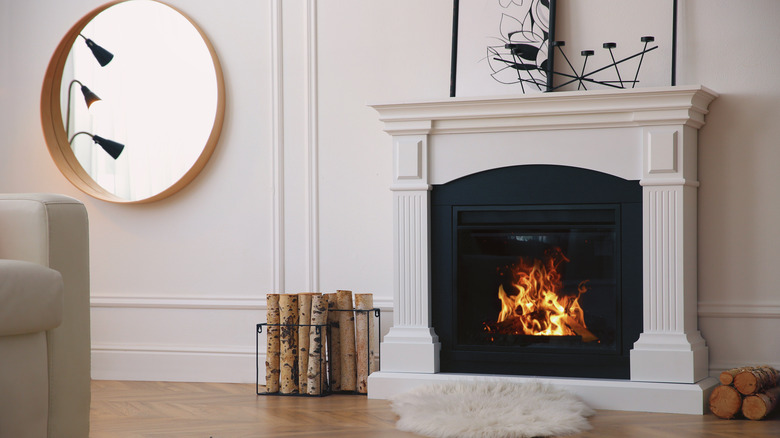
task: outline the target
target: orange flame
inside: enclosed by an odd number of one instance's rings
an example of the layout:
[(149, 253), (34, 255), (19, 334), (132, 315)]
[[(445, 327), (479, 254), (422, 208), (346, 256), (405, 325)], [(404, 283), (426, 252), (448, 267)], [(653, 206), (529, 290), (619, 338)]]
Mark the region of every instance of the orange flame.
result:
[(496, 326), (498, 332), (504, 334), (544, 336), (581, 336), (584, 343), (599, 339), (587, 330), (582, 309), (579, 302), (580, 296), (587, 291), (586, 280), (580, 283), (576, 295), (564, 294), (562, 279), (558, 269), (561, 264), (569, 261), (558, 247), (553, 250), (547, 253), (544, 261), (535, 259), (531, 266), (521, 259), (512, 269), (512, 286), (516, 293), (511, 295), (506, 292), (503, 285), (499, 286), (498, 295), (502, 305)]

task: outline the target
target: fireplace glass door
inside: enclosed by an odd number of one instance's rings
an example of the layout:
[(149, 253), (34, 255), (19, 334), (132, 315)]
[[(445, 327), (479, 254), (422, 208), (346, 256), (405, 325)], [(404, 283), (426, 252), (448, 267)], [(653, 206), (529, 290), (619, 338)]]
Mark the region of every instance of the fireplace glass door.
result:
[(620, 251), (617, 243), (619, 212), (613, 205), (577, 208), (546, 206), (537, 208), (485, 209), (457, 209), (457, 257), (456, 262), (458, 315), (457, 338), (461, 345), (527, 346), (542, 350), (561, 348), (615, 351), (620, 302), (618, 291)]
[[(434, 327), (442, 342), (441, 371), (586, 377), (629, 378), (629, 349), (641, 331), (641, 205), (634, 195), (622, 200), (602, 189), (601, 182), (624, 183), (638, 189), (638, 184), (595, 172), (554, 166), (519, 166), (481, 174), (466, 191), (461, 190), (470, 177), (451, 183), (462, 187), (453, 191), (451, 187), (435, 187), (432, 195), (433, 315)], [(503, 195), (476, 196), (480, 186), (491, 172), (511, 173), (528, 187), (543, 187), (547, 178), (569, 178), (574, 185), (584, 183), (595, 184), (588, 196), (573, 197), (569, 191), (550, 190), (545, 203), (534, 197), (524, 197), (513, 190)], [(629, 194), (641, 196), (641, 190), (628, 190)], [(489, 184), (492, 192), (500, 191), (495, 184)]]

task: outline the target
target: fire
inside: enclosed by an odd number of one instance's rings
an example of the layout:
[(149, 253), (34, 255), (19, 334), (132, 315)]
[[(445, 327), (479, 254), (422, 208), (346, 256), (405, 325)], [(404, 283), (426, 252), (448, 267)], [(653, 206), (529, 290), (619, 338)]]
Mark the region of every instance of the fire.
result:
[(564, 294), (562, 277), (558, 270), (562, 263), (569, 261), (559, 248), (547, 252), (544, 260), (536, 259), (529, 263), (522, 259), (512, 267), (512, 287), (515, 293), (510, 295), (503, 286), (499, 286), (498, 295), (502, 305), (496, 324), (486, 325), (486, 331), (514, 335), (553, 336), (581, 336), (584, 343), (599, 339), (587, 329), (582, 308), (579, 302), (580, 296), (587, 291), (587, 280), (580, 283), (576, 294)]

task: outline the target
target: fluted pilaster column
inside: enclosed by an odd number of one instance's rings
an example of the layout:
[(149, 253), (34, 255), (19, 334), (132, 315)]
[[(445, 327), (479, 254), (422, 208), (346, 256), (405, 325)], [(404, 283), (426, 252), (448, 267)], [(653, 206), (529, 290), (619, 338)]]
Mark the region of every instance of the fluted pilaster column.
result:
[(381, 367), (382, 371), (435, 373), (439, 371), (439, 358), (440, 344), (431, 324), (429, 237), (429, 201), (430, 187), (428, 183), (426, 126), (421, 126), (417, 133), (393, 136), (394, 156), (394, 177), (391, 189), (394, 193), (394, 325), (385, 337), (382, 346)]
[(643, 252), (644, 274), (643, 297), (643, 331), (631, 352), (631, 379), (640, 381), (694, 383), (708, 376), (708, 349), (697, 327), (697, 200), (698, 184), (696, 167), (697, 155), (697, 130), (687, 126), (645, 128), (643, 134), (644, 169), (642, 182), (643, 188)]

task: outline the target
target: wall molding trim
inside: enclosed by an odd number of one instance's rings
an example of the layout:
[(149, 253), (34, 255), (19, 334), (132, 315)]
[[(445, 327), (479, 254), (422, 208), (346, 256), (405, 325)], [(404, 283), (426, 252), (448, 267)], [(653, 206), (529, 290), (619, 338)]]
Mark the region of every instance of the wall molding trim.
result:
[[(179, 309), (266, 310), (266, 297), (258, 298), (244, 296), (212, 297), (190, 296), (148, 297), (140, 296), (101, 295), (93, 295), (90, 300), (91, 307), (102, 308), (158, 308)], [(754, 304), (719, 302), (698, 302), (698, 316), (702, 318), (780, 318), (780, 303), (758, 303)], [(383, 311), (393, 311), (393, 298), (374, 298), (375, 305)]]
[(705, 318), (780, 318), (780, 302), (771, 302), (747, 304), (743, 303), (717, 302), (698, 302), (698, 317)]
[[(261, 298), (243, 297), (188, 297), (184, 296), (156, 297), (105, 295), (93, 295), (90, 300), (91, 308), (122, 308), (143, 309), (147, 308), (168, 309), (200, 309), (223, 310), (267, 310), (267, 304), (265, 296)], [(374, 305), (383, 312), (392, 311), (393, 307), (393, 300), (388, 298), (375, 298)]]
[(272, 0), (271, 5), (270, 23), (271, 45), (271, 88), (270, 93), (272, 97), (270, 104), (273, 120), (272, 125), (271, 140), (273, 155), (273, 168), (272, 183), (273, 187), (272, 224), (273, 247), (272, 251), (274, 291), (285, 291), (285, 268), (284, 215), (284, 113), (283, 66), (283, 29), (282, 0)]
[(308, 0), (307, 5), (306, 47), (307, 53), (307, 103), (306, 107), (307, 135), (307, 210), (307, 248), (308, 282), (309, 290), (319, 290), (319, 165), (318, 110), (318, 62), (317, 39), (317, 0)]
[[(193, 381), (214, 382), (235, 382), (254, 383), (255, 349), (253, 341), (242, 345), (232, 345), (124, 343), (94, 341), (92, 346), (93, 366), (93, 379)], [(156, 309), (183, 311), (217, 310), (226, 311), (264, 311), (268, 308), (264, 294), (261, 298), (246, 296), (171, 296), (163, 297), (112, 295), (93, 295), (90, 301), (92, 308), (110, 311)], [(699, 302), (699, 318), (780, 318), (780, 303), (747, 304), (722, 302)], [(769, 365), (780, 369), (780, 362), (766, 363), (752, 363), (736, 360), (716, 360), (709, 363), (709, 375), (716, 375), (724, 370), (749, 365)], [(383, 311), (383, 321), (393, 321), (385, 314), (393, 312), (393, 298), (374, 298), (374, 305)], [(264, 363), (264, 353), (262, 347), (258, 360)], [(193, 362), (199, 364), (197, 369), (192, 369)]]
[(173, 347), (166, 345), (143, 344), (103, 343), (95, 343), (92, 347), (93, 352), (99, 351), (106, 352), (126, 352), (147, 353), (170, 354), (233, 355), (251, 355), (253, 358), (256, 352), (254, 348), (244, 348), (240, 346), (231, 346), (227, 347), (221, 346), (189, 346)]
[(96, 308), (147, 308), (170, 309), (205, 309), (228, 310), (266, 310), (266, 298), (236, 297), (156, 297), (126, 296), (93, 296), (89, 299), (91, 307)]

